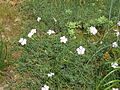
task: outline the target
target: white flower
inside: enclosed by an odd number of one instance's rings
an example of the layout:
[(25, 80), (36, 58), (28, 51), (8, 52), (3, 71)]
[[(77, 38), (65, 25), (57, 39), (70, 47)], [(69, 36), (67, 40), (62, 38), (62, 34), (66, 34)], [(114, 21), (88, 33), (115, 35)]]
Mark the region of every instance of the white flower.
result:
[(85, 47), (84, 49), (81, 45), (80, 47), (76, 49), (77, 53), (81, 55), (85, 53)]
[(27, 41), (26, 39), (22, 38), (20, 38), (19, 42), (21, 45), (25, 45)]
[(116, 62), (112, 62), (111, 65), (111, 67), (116, 68), (118, 68), (118, 63)]
[(33, 33), (30, 32), (28, 35), (29, 38), (31, 38), (33, 34)]
[(120, 32), (116, 32), (116, 36), (119, 36), (120, 34)]
[(49, 90), (49, 86), (45, 85), (43, 85), (45, 86), (40, 89), (42, 90)]
[(48, 30), (47, 34), (48, 33), (50, 35), (56, 33), (52, 30)]
[(32, 29), (28, 35), (29, 38), (33, 37), (31, 36), (34, 35), (36, 33), (36, 29)]
[(112, 90), (120, 90), (117, 88), (112, 88)]
[(39, 16), (37, 19), (38, 22), (42, 20), (41, 19)]
[(61, 42), (65, 43), (69, 40), (64, 36), (62, 37), (60, 37), (60, 42), (63, 43)]
[(54, 75), (56, 74), (52, 73), (50, 74)]
[(103, 44), (102, 40), (101, 42), (100, 40), (100, 44)]
[(52, 77), (54, 74), (55, 73), (52, 73), (48, 74), (48, 77)]
[(21, 43), (24, 39), (25, 38), (20, 38), (19, 43)]
[(114, 29), (115, 32), (118, 32), (118, 29)]
[(120, 26), (120, 21), (116, 24), (119, 26)]
[(117, 42), (113, 42), (115, 43), (112, 43), (112, 47), (117, 48), (118, 46)]
[(119, 30), (118, 29), (114, 29), (115, 33), (116, 31), (116, 36), (119, 36), (120, 34)]
[(32, 28), (31, 33), (35, 34), (36, 33), (36, 29), (33, 29)]
[(50, 74), (48, 74), (48, 77), (52, 77), (52, 75)]
[(90, 29), (90, 34), (91, 32), (94, 36), (97, 32), (97, 29), (95, 27), (91, 26)]

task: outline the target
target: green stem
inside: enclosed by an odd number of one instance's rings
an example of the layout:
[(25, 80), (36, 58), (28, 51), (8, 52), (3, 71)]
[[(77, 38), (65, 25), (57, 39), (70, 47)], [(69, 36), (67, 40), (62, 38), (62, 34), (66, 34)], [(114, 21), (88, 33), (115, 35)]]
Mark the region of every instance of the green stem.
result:
[(104, 80), (110, 75), (116, 71), (120, 69), (119, 67), (118, 69), (116, 69), (108, 73), (100, 82), (96, 88), (96, 90), (99, 90), (99, 88), (101, 84), (101, 82), (102, 84)]

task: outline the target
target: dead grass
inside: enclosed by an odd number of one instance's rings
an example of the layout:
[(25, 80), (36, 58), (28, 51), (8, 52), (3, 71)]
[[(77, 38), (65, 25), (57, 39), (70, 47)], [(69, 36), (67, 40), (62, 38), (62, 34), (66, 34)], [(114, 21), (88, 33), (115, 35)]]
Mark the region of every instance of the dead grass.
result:
[(2, 30), (2, 38), (3, 36), (4, 40), (9, 41), (13, 38), (17, 36), (21, 33), (20, 28), (20, 18), (19, 21), (16, 21), (16, 18), (17, 20), (19, 15), (18, 14), (18, 10), (14, 7), (13, 7), (8, 3), (2, 2), (4, 3), (0, 3), (0, 7), (1, 5), (0, 9), (1, 13), (0, 14), (0, 23)]
[[(14, 51), (14, 49), (16, 46), (13, 41), (16, 38), (20, 35), (22, 31), (21, 32), (22, 23), (22, 19), (21, 19), (19, 10), (15, 7), (17, 6), (11, 4), (11, 2), (13, 2), (15, 1), (14, 0), (8, 0), (6, 1), (0, 1), (0, 33), (2, 37), (2, 40), (5, 42), (7, 42), (8, 52), (9, 50), (10, 58), (11, 56), (13, 61), (14, 60), (18, 59), (21, 55), (22, 51), (16, 50), (18, 51)], [(3, 86), (10, 82), (15, 81), (17, 80), (14, 80), (15, 78), (16, 73), (14, 73), (16, 69), (15, 70), (16, 66), (14, 65), (9, 65), (11, 66), (7, 66), (6, 69), (5, 67), (3, 71), (0, 71), (0, 74), (3, 74), (1, 75), (3, 76), (0, 75), (0, 89), (1, 90), (2, 87), (3, 89)], [(9, 58), (6, 60), (4, 61), (9, 62)], [(15, 2), (15, 3), (19, 3), (17, 2)], [(16, 1), (17, 1), (19, 0), (15, 0)]]

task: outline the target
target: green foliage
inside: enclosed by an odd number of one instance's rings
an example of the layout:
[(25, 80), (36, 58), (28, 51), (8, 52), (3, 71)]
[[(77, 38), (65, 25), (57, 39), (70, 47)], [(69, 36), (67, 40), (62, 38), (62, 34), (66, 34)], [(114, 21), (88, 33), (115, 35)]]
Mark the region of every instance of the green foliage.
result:
[(99, 19), (91, 20), (90, 23), (91, 25), (100, 26), (102, 26), (104, 29), (105, 26), (111, 24), (109, 25), (113, 25), (113, 22), (108, 20), (106, 17), (102, 16), (102, 17), (97, 18)]
[(3, 67), (5, 66), (4, 60), (6, 59), (6, 55), (7, 55), (6, 51), (7, 47), (6, 49), (6, 45), (1, 39), (0, 41), (0, 70), (4, 68)]
[(81, 28), (80, 22), (68, 22), (66, 25), (66, 26), (68, 30), (68, 32), (70, 36), (74, 36), (75, 34), (75, 30), (79, 28)]
[[(112, 86), (112, 87), (115, 86), (114, 84), (115, 82), (117, 86), (118, 83), (119, 85), (120, 80), (113, 80), (108, 82), (103, 85), (101, 85), (105, 80), (105, 79), (109, 77), (107, 76), (109, 76), (115, 72), (116, 71), (120, 70), (120, 66), (118, 69), (113, 70), (106, 75), (100, 82), (96, 88), (96, 90), (99, 90), (100, 86), (104, 86), (103, 87), (107, 86), (105, 89), (106, 90), (110, 89), (111, 87)], [(111, 84), (112, 84), (113, 85), (111, 85)], [(108, 85), (109, 85), (110, 86), (108, 86)]]
[[(103, 34), (94, 36), (92, 35), (86, 35), (86, 30), (92, 25), (96, 27), (97, 27), (99, 33), (101, 28), (103, 28), (103, 30), (106, 30), (107, 26), (111, 26), (113, 25), (115, 21), (113, 20), (109, 20), (109, 16), (108, 14), (109, 8), (105, 9), (110, 5), (107, 6), (103, 3), (104, 9), (99, 9), (97, 6), (97, 1), (94, 1), (90, 0), (86, 1), (84, 5), (79, 5), (77, 0), (75, 1), (66, 2), (66, 4), (64, 1), (60, 0), (56, 3), (54, 0), (30, 0), (32, 1), (27, 1), (20, 7), (21, 9), (26, 15), (24, 18), (25, 22), (25, 30), (22, 32), (25, 32), (23, 36), (26, 37), (27, 34), (31, 28), (36, 28), (38, 33), (33, 36), (33, 37), (29, 39), (27, 37), (27, 43), (25, 46), (21, 47), (23, 51), (23, 55), (22, 56), (17, 62), (17, 69), (19, 73), (23, 76), (20, 83), (17, 83), (14, 85), (18, 88), (23, 88), (25, 87), (32, 90), (37, 90), (41, 88), (44, 84), (49, 85), (50, 88), (54, 90), (60, 90), (64, 89), (71, 90), (71, 89), (76, 90), (94, 90), (99, 87), (103, 90), (104, 88), (105, 87), (100, 87), (99, 83), (102, 78), (110, 71), (111, 71), (111, 67), (110, 64), (113, 59), (112, 57), (112, 60), (110, 55), (110, 61), (107, 62), (103, 57), (107, 51), (111, 55), (109, 51), (111, 46), (111, 43), (117, 38), (110, 32), (109, 32), (107, 37), (104, 37), (106, 41), (101, 44), (99, 42), (100, 38), (104, 35)], [(86, 50), (84, 55), (78, 55), (76, 50), (79, 46), (83, 46)], [(111, 77), (107, 80), (104, 82), (107, 82), (111, 80), (120, 80), (117, 77), (119, 73), (117, 72), (118, 73), (114, 73), (113, 77)], [(68, 42), (65, 44), (60, 42), (60, 38), (61, 36), (65, 36), (68, 38)], [(56, 33), (53, 35), (49, 35), (45, 32), (49, 29), (55, 30)], [(52, 72), (56, 74), (52, 77), (48, 77), (47, 74)], [(43, 19), (39, 22), (37, 22), (35, 18), (40, 17)], [(71, 37), (71, 36), (75, 36), (76, 38)], [(119, 50), (116, 47), (115, 50)], [(110, 0), (107, 0), (103, 2), (105, 2)], [(110, 2), (106, 2), (108, 3), (110, 4)], [(56, 23), (55, 21), (54, 19), (56, 19)], [(107, 15), (106, 13), (107, 10)], [(96, 86), (99, 85), (98, 87)]]
[(68, 22), (66, 26), (71, 29), (74, 29), (80, 27), (79, 23), (80, 24), (79, 22)]
[[(87, 89), (90, 88), (94, 88), (95, 82), (91, 79), (94, 79), (94, 65), (89, 64), (87, 65), (85, 64), (88, 59), (92, 53), (93, 53), (92, 50), (90, 55), (90, 51), (85, 53), (89, 56), (83, 55), (81, 56), (77, 55), (76, 48), (79, 47), (81, 41), (75, 40), (73, 42), (72, 37), (67, 44), (63, 44), (59, 42), (59, 36), (50, 36), (46, 35), (45, 34), (44, 39), (39, 37), (34, 38), (34, 40), (30, 40), (30, 38), (25, 48), (25, 52), (23, 56), (19, 61), (19, 65), (18, 70), (21, 74), (23, 72), (29, 73), (30, 77), (37, 80), (35, 83), (37, 89), (42, 84), (43, 85), (46, 83), (50, 85), (52, 87), (58, 89), (67, 88), (71, 88), (75, 89), (83, 87)], [(51, 72), (55, 72), (55, 76), (53, 76), (53, 78), (48, 78), (47, 74)], [(38, 82), (39, 80), (41, 83), (41, 84), (37, 84)], [(24, 88), (26, 84), (22, 83), (23, 86), (24, 84)], [(86, 44), (85, 46), (87, 48), (88, 48)], [(85, 44), (83, 43), (82, 43), (83, 45)], [(32, 85), (31, 88), (33, 88)], [(31, 83), (33, 84), (32, 81)], [(52, 81), (50, 80), (52, 79)]]
[(3, 42), (0, 42), (0, 69), (2, 69), (4, 65), (3, 52), (2, 54), (3, 50)]
[(88, 20), (90, 21), (82, 26), (86, 29), (88, 29), (89, 26), (94, 26), (98, 28), (100, 32), (101, 30), (103, 32), (104, 30), (104, 33), (106, 28), (107, 30), (108, 25), (111, 26), (113, 26), (113, 21), (111, 20), (107, 20), (109, 19), (104, 16), (100, 16), (99, 18)]

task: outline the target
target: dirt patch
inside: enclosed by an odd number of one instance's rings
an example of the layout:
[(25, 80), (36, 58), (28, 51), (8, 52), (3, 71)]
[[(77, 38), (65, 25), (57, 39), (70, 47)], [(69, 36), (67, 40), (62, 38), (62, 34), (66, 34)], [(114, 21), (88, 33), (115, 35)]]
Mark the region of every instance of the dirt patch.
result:
[[(16, 60), (21, 57), (22, 53), (23, 52), (18, 50), (16, 51), (13, 49), (16, 47), (16, 43), (15, 45), (14, 40), (22, 33), (21, 29), (23, 25), (22, 24), (22, 19), (21, 19), (19, 10), (17, 9), (15, 5), (17, 4), (20, 2), (17, 0), (3, 0), (1, 1), (0, 2), (0, 38), (2, 35), (2, 39), (5, 43), (6, 42), (8, 48), (6, 49), (8, 49), (7, 52), (8, 50), (10, 55), (9, 57), (12, 57), (12, 60)], [(16, 65), (14, 64), (10, 65), (9, 65), (6, 67), (1, 71), (0, 72), (0, 90), (4, 89), (4, 86), (12, 82), (16, 82), (16, 76), (20, 76), (16, 73)], [(4, 61), (6, 62), (9, 62), (9, 58), (8, 58)], [(12, 5), (11, 2), (17, 3), (14, 5)]]
[(13, 51), (15, 52), (11, 52), (11, 56), (15, 59), (19, 59), (22, 55), (22, 51)]
[[(1, 72), (2, 74), (2, 76), (0, 76), (0, 86), (1, 88), (5, 88), (9, 86), (10, 83), (18, 82), (17, 81), (18, 78), (15, 77), (20, 75), (17, 73), (16, 72), (16, 65), (12, 65), (14, 66), (10, 66), (6, 68), (3, 68), (5, 69)], [(7, 85), (7, 86), (6, 87), (6, 85)], [(0, 88), (0, 90), (1, 90), (1, 89)]]
[(0, 2), (4, 3), (2, 2), (8, 3), (13, 6), (15, 6), (21, 3), (23, 0), (0, 0)]
[(16, 21), (16, 20), (18, 17), (18, 13), (17, 9), (9, 5), (11, 4), (7, 3), (3, 2), (5, 3), (0, 3), (0, 7), (1, 5), (0, 9), (1, 13), (0, 14), (0, 27), (1, 25), (0, 29), (2, 29), (0, 31), (3, 33), (1, 33), (4, 40), (9, 41), (15, 37), (20, 35), (19, 34), (21, 33), (20, 27), (21, 25), (20, 26), (21, 21), (20, 23), (20, 17), (19, 20)]

